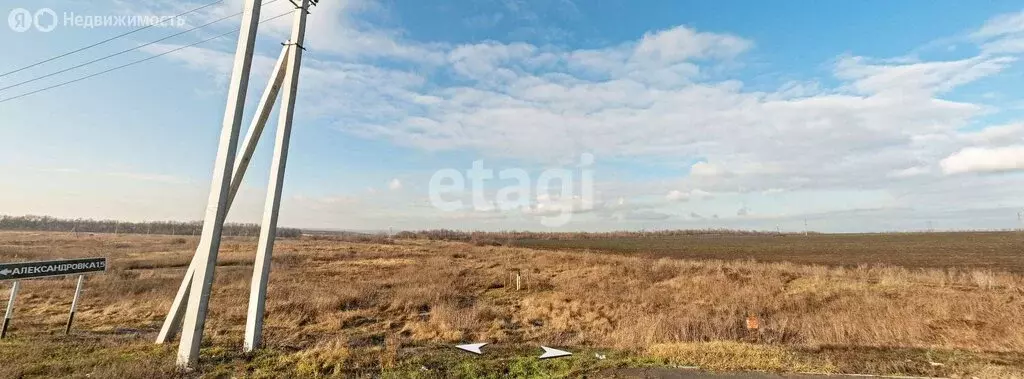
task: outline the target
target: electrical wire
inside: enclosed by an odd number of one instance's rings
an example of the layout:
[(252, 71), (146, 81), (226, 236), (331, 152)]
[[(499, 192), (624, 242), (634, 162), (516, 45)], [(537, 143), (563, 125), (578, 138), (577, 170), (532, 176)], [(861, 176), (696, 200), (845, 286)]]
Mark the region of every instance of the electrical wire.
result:
[[(94, 77), (144, 62), (172, 53), (226, 36), (238, 32), (238, 29), (187, 45), (181, 46), (171, 50), (139, 60), (134, 61), (118, 66), (82, 77), (60, 83), (11, 97), (0, 99), (0, 103), (2, 103), (31, 95), (77, 82)], [(293, 13), (294, 12), (290, 11), (273, 17), (259, 21), (258, 25)]]
[[(0, 91), (3, 91), (60, 74), (98, 62), (133, 51), (161, 42), (165, 40), (185, 34), (193, 31), (207, 27), (216, 23), (242, 14), (242, 11), (234, 14), (222, 17), (202, 25), (191, 28), (150, 42), (111, 54), (86, 62), (67, 68), (27, 80), (3, 87), (0, 87)], [(273, 3), (278, 0), (270, 0), (262, 5)]]
[(152, 27), (163, 23), (169, 20), (178, 18), (195, 12), (222, 2), (225, 0), (218, 0), (176, 15), (170, 18), (164, 19), (159, 22), (135, 29), (109, 38), (84, 47), (80, 48), (49, 58), (25, 66), (8, 72), (0, 73), (0, 78), (15, 73), (58, 59), (66, 56), (92, 48), (106, 43), (132, 34)]

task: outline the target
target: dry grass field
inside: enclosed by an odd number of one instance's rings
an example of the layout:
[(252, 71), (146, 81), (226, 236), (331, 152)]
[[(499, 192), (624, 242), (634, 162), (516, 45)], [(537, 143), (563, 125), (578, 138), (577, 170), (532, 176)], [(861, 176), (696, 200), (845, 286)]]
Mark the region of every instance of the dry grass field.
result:
[[(605, 254), (505, 246), (481, 246), (461, 242), (399, 240), (389, 243), (360, 243), (310, 237), (278, 240), (269, 287), (264, 349), (250, 356), (240, 353), (255, 240), (231, 237), (222, 244), (201, 366), (197, 372), (183, 374), (174, 371), (175, 344), (160, 347), (152, 343), (195, 246), (195, 238), (168, 236), (12, 232), (0, 233), (0, 262), (107, 255), (111, 259), (108, 273), (89, 276), (72, 336), (61, 334), (74, 284), (71, 278), (24, 281), (10, 335), (0, 342), (0, 378), (87, 376), (91, 377), (150, 378), (182, 376), (237, 377), (598, 377), (614, 375), (620, 367), (697, 366), (709, 370), (756, 370), (782, 372), (865, 373), (968, 377), (1024, 377), (1024, 276), (1010, 271), (1020, 265), (1021, 243), (1012, 236), (991, 244), (974, 234), (942, 235), (946, 244), (929, 244), (916, 235), (880, 235), (854, 241), (834, 240), (820, 250), (834, 255), (851, 247), (871, 253), (872, 260), (784, 259), (803, 263), (749, 261), (761, 251), (786, 252), (802, 237), (761, 237), (738, 255), (722, 255), (741, 243), (702, 238), (687, 243), (704, 244), (715, 253), (678, 259), (647, 255)], [(934, 269), (921, 248), (893, 248), (924, 243), (938, 261), (968, 255), (974, 263)], [(573, 358), (537, 361), (541, 344), (574, 351)], [(451, 349), (453, 343), (490, 341), (482, 357)], [(514, 269), (523, 271), (524, 289), (517, 291), (509, 278)], [(897, 264), (904, 255), (909, 267), (866, 264), (877, 262)], [(756, 319), (758, 330), (748, 330), (747, 319)], [(911, 242), (891, 241), (908, 236)]]
[(746, 235), (733, 233), (701, 235), (677, 235), (648, 237), (636, 236), (620, 236), (605, 238), (577, 239), (552, 239), (524, 238), (508, 241), (515, 246), (562, 250), (587, 250), (649, 256), (688, 259), (748, 259), (763, 262), (781, 262), (851, 266), (867, 263), (917, 268), (940, 268), (989, 269), (1024, 272), (1024, 232), (940, 232), (934, 233), (850, 234), (781, 234)]

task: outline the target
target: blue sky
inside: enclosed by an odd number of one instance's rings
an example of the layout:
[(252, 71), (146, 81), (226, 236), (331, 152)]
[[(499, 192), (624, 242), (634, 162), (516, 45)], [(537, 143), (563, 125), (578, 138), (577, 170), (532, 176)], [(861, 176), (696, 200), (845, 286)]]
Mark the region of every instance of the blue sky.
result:
[[(848, 231), (943, 229), (1014, 228), (1024, 203), (1017, 190), (1024, 182), (1024, 127), (1020, 56), (1024, 51), (1024, 13), (1018, 1), (733, 2), (516, 0), (438, 1), (324, 0), (311, 14), (280, 222), (288, 226), (355, 229), (421, 228), (588, 230), (714, 227), (801, 230)], [(183, 46), (236, 28), (240, 20), (234, 18), (63, 74), (0, 91), (0, 167), (6, 179), (0, 193), (0, 213), (143, 220), (199, 220), (205, 206), (235, 37), (224, 37), (98, 77), (9, 101), (4, 99)], [(472, 205), (470, 189), (444, 195), (465, 200), (465, 209), (443, 211), (430, 203), (430, 178), (444, 168), (466, 172), (478, 159), (490, 170), (523, 169), (533, 185), (550, 169), (570, 169), (576, 184), (570, 197), (531, 185), (526, 202), (510, 208), (496, 195), (515, 181), (491, 179), (478, 188), (489, 203)], [(1, 73), (131, 30), (123, 25), (82, 26), (61, 23), (51, 32), (0, 27), (0, 43), (7, 47)], [(184, 25), (155, 27), (0, 79), (5, 87), (172, 34), (241, 11), (241, 0), (228, 0), (183, 17)], [(52, 9), (62, 23), (66, 16), (171, 16), (206, 2), (9, 1), (1, 11)], [(290, 26), (288, 16), (261, 24), (247, 110), (251, 115)], [(230, 219), (255, 222), (261, 214), (272, 145), (267, 138), (260, 146)], [(591, 154), (594, 198), (582, 199), (580, 154)], [(287, 1), (266, 4), (262, 19), (288, 13)], [(555, 213), (572, 216), (567, 223), (551, 226), (541, 222)], [(273, 116), (267, 134), (277, 126)]]

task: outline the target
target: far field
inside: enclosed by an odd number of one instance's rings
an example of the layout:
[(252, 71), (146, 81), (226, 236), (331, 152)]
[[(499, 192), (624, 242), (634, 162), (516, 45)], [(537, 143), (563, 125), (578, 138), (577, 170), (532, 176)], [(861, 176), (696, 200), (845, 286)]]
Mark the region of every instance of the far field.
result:
[[(200, 370), (181, 374), (174, 369), (175, 344), (159, 346), (152, 343), (196, 245), (195, 237), (73, 233), (1, 232), (0, 262), (95, 256), (110, 257), (110, 272), (89, 277), (72, 336), (61, 334), (75, 280), (69, 278), (24, 280), (9, 338), (0, 341), (0, 378), (39, 377), (145, 378), (182, 377), (365, 377), (369, 378), (534, 377), (618, 377), (638, 372), (678, 372), (680, 366), (697, 366), (704, 370), (886, 374), (994, 378), (1024, 377), (1024, 331), (1018, 317), (1024, 313), (1024, 281), (1022, 252), (1019, 233), (771, 236), (709, 236), (644, 239), (511, 241), (511, 246), (494, 246), (494, 241), (457, 242), (408, 239), (355, 242), (326, 237), (283, 238), (277, 242), (269, 287), (264, 349), (252, 356), (240, 353), (255, 242), (252, 238), (230, 237), (222, 244)], [(570, 350), (573, 357), (539, 361), (540, 344)], [(482, 357), (452, 349), (453, 343), (489, 342)], [(516, 290), (511, 272), (523, 272), (523, 288)], [(8, 285), (0, 282), (0, 301), (6, 302)], [(746, 327), (749, 319), (757, 320), (757, 330)]]
[(843, 266), (870, 264), (891, 265), (912, 268), (981, 268), (1024, 272), (1024, 232), (944, 232), (938, 233), (863, 234), (831, 234), (737, 235), (731, 234), (711, 235), (639, 237), (622, 237), (583, 239), (521, 239), (510, 241), (515, 246), (560, 250), (607, 252), (686, 259), (747, 259), (762, 262), (783, 262)]

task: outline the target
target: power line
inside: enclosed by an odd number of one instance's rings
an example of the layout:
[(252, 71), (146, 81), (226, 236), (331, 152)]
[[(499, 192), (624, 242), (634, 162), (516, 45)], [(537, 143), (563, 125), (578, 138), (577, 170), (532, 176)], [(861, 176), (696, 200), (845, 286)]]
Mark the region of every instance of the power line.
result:
[(157, 40), (112, 54), (77, 65), (24, 81), (0, 88), (1, 91), (16, 87), (53, 76), (98, 62), (135, 50), (178, 36), (213, 24), (238, 15), (237, 13), (236, 14), (221, 18), (206, 24), (183, 31)]
[[(101, 61), (129, 52), (143, 48), (171, 38), (179, 36), (199, 29), (204, 28), (221, 21), (240, 15), (242, 11), (234, 14), (219, 18), (208, 23), (185, 30), (132, 48), (127, 49), (102, 57), (83, 63), (24, 81), (0, 88), (0, 91), (2, 91), (47, 78)], [(270, 0), (262, 5), (273, 3), (278, 0)]]
[(189, 14), (222, 2), (225, 0), (218, 0), (176, 15), (158, 22), (117, 35), (90, 45), (67, 52), (50, 58), (45, 59), (23, 67), (0, 74), (0, 77), (2, 77), (28, 69), (75, 53), (98, 46), (103, 44), (126, 36), (152, 27), (163, 23), (168, 20), (175, 19), (185, 15)]
[[(45, 91), (87, 79), (150, 60), (178, 51), (204, 43), (222, 37), (239, 32), (238, 29), (187, 45), (181, 46), (171, 50), (139, 60), (134, 61), (79, 78), (63, 82), (36, 90), (7, 98), (0, 99), (0, 103), (2, 103)], [(285, 16), (292, 13), (292, 10), (273, 17), (259, 21), (259, 24)]]

